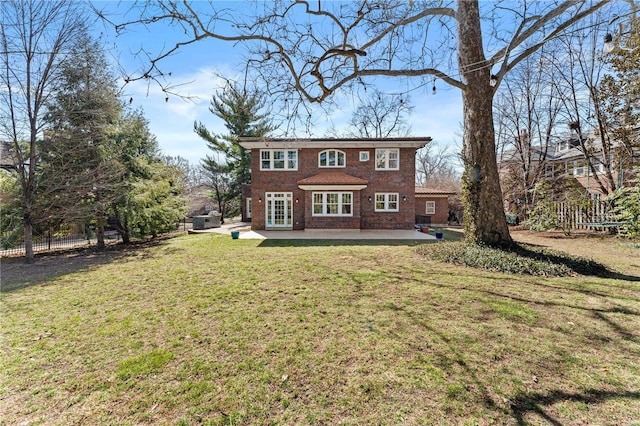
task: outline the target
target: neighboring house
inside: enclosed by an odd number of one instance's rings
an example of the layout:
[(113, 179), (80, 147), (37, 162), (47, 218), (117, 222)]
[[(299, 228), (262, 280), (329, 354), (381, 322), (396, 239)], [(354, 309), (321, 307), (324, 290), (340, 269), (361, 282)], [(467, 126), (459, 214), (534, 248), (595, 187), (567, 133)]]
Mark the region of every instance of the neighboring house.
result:
[(416, 220), (415, 163), (416, 150), (425, 146), (432, 139), (428, 137), (410, 137), (404, 138), (370, 139), (282, 139), (240, 138), (240, 146), (251, 151), (252, 183), (243, 189), (243, 218), (250, 219), (254, 230), (354, 229), (413, 229)]
[(0, 142), (0, 169), (11, 170), (16, 169), (16, 163), (14, 157), (11, 152), (11, 144), (8, 142)]
[[(622, 167), (616, 155), (617, 147), (613, 147), (613, 158), (606, 159), (603, 154), (601, 139), (592, 135), (583, 139), (590, 154), (591, 161), (595, 169), (595, 174), (588, 165), (577, 134), (573, 133), (545, 149), (539, 146), (530, 146), (527, 153), (514, 150), (505, 151), (498, 159), (499, 169), (506, 209), (510, 211), (514, 210), (519, 197), (518, 191), (522, 191), (523, 163), (523, 157), (530, 161), (529, 174), (529, 182), (533, 182), (534, 176), (544, 179), (554, 187), (559, 183), (561, 188), (567, 180), (572, 180), (586, 190), (592, 197), (597, 198), (604, 194), (598, 181), (600, 181), (608, 193), (621, 184), (632, 166), (632, 161)], [(614, 184), (607, 177), (609, 172)], [(610, 170), (606, 169), (609, 163)]]
[[(456, 191), (448, 191), (422, 187), (415, 187), (415, 223), (437, 226), (447, 226), (449, 223), (449, 196), (455, 195)], [(455, 221), (459, 221), (458, 217)]]

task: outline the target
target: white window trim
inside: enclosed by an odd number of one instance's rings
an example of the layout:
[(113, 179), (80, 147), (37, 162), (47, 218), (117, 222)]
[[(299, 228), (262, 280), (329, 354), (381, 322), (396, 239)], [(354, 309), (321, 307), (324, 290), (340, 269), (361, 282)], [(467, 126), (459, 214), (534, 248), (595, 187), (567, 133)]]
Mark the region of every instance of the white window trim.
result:
[[(374, 204), (374, 212), (399, 212), (399, 193), (375, 193)], [(395, 202), (396, 208), (389, 208), (389, 204), (392, 202), (389, 198), (395, 197)], [(377, 206), (379, 201), (378, 198), (382, 196), (382, 202), (384, 206), (381, 210)]]
[[(294, 149), (261, 149), (259, 154), (260, 156), (260, 171), (293, 171), (298, 170), (298, 151)], [(275, 152), (284, 152), (284, 168), (274, 168), (274, 164), (275, 160), (273, 154)], [(263, 168), (263, 161), (267, 160), (262, 158), (264, 152), (269, 152), (269, 156), (270, 168)], [(295, 167), (289, 167), (289, 154), (293, 152), (295, 153)]]
[(543, 167), (545, 167), (544, 171), (545, 177), (549, 178), (553, 176), (555, 172), (555, 168), (553, 164), (547, 164)]
[(435, 214), (436, 210), (436, 202), (434, 201), (426, 201), (425, 204), (425, 214)]
[(370, 155), (369, 151), (360, 151), (359, 154), (359, 159), (362, 163), (363, 162), (369, 161), (370, 157)]
[[(399, 170), (400, 166), (400, 150), (397, 148), (383, 148), (375, 150), (375, 170)], [(389, 153), (394, 151), (397, 155), (397, 167), (389, 167)], [(378, 162), (378, 152), (384, 152), (384, 158), (385, 162), (383, 167), (379, 167)]]
[[(318, 155), (318, 168), (342, 168), (346, 167), (346, 152), (336, 149), (328, 149), (321, 151)], [(336, 165), (321, 165), (321, 155), (325, 152), (327, 156), (326, 158), (328, 162), (330, 152), (335, 152), (335, 157)], [(342, 165), (337, 164), (338, 162), (339, 155), (342, 155), (343, 161)]]
[[(327, 192), (313, 192), (312, 195), (312, 207), (311, 205), (312, 216), (319, 217), (353, 217), (353, 192), (345, 192), (329, 191)], [(338, 209), (339, 213), (335, 214), (330, 214), (326, 213), (327, 209), (327, 194), (338, 194)], [(322, 194), (322, 213), (315, 213), (315, 207), (316, 205), (315, 200), (317, 194)], [(342, 199), (344, 194), (350, 194), (351, 203), (343, 204)], [(348, 205), (351, 206), (349, 214), (342, 213), (344, 205)]]

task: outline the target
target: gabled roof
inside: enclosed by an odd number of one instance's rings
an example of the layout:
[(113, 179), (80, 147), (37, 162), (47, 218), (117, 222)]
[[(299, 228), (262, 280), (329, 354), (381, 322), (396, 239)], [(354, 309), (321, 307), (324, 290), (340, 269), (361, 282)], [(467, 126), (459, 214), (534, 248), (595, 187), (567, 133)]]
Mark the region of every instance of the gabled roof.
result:
[(13, 156), (11, 152), (11, 144), (8, 142), (0, 142), (0, 168), (5, 169), (15, 169), (16, 163)]
[(312, 139), (294, 138), (239, 138), (239, 144), (246, 149), (257, 149), (280, 148), (292, 149), (305, 148), (421, 148), (431, 141), (432, 137), (408, 137), (404, 138), (316, 138)]

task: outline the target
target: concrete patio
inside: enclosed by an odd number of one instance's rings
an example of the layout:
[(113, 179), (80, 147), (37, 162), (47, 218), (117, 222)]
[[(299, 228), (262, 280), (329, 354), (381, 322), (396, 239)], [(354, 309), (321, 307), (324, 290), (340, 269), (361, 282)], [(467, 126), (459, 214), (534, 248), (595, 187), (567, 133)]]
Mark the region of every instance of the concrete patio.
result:
[(190, 230), (189, 233), (213, 233), (226, 234), (230, 235), (234, 231), (239, 231), (239, 239), (277, 239), (284, 240), (288, 239), (292, 240), (297, 239), (338, 240), (410, 240), (414, 241), (425, 240), (436, 240), (435, 236), (414, 230), (298, 230), (292, 231), (288, 230), (276, 231), (255, 231), (250, 229), (251, 223), (240, 222), (240, 223), (223, 224), (221, 227), (202, 230)]

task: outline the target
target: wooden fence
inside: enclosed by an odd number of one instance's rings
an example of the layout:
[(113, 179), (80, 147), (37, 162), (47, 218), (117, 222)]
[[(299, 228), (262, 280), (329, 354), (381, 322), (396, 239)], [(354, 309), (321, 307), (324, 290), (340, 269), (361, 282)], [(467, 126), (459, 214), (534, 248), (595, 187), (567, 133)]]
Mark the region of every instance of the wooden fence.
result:
[(597, 200), (592, 200), (591, 204), (588, 208), (572, 206), (565, 202), (560, 202), (556, 203), (556, 209), (557, 217), (561, 227), (565, 229), (594, 230), (601, 230), (609, 228), (614, 228), (620, 225), (615, 219), (611, 211), (611, 206), (608, 202)]

